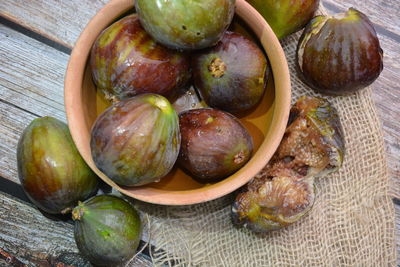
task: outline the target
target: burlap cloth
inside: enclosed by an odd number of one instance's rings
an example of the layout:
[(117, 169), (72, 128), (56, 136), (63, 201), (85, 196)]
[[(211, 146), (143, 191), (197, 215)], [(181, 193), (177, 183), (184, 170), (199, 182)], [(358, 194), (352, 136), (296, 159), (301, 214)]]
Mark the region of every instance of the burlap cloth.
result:
[[(245, 229), (236, 229), (230, 221), (230, 205), (233, 199), (232, 195), (213, 201), (202, 204), (178, 207), (154, 205), (136, 202), (136, 206), (150, 218), (150, 233), (151, 243), (155, 244), (156, 248), (151, 255), (155, 265), (170, 264), (172, 259), (174, 266), (238, 266), (242, 267), (255, 266), (396, 266), (395, 223), (394, 206), (389, 193), (389, 182), (381, 126), (371, 96), (371, 88), (367, 88), (354, 95), (339, 97), (327, 97), (338, 110), (344, 130), (347, 152), (343, 167), (337, 172), (316, 181), (316, 201), (312, 211), (298, 222), (284, 229), (260, 235), (255, 234)], [(295, 69), (295, 51), (300, 32), (287, 38), (282, 43), (291, 70), (292, 96), (292, 104), (301, 95), (317, 95), (300, 80)]]

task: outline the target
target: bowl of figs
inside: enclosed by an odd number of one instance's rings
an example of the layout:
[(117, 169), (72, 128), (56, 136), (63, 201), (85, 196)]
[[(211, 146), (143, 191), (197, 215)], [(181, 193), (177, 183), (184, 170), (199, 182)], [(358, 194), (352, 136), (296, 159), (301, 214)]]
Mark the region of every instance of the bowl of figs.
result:
[(185, 205), (205, 202), (227, 195), (249, 182), (268, 162), (276, 150), (284, 134), (289, 115), (291, 94), (289, 70), (284, 53), (277, 37), (263, 17), (245, 0), (205, 0), (201, 1), (181, 0), (172, 1), (142, 0), (111, 0), (90, 21), (79, 37), (72, 52), (68, 66), (65, 81), (65, 105), (70, 132), (78, 150), (91, 169), (105, 182), (123, 194), (145, 202), (166, 205)]

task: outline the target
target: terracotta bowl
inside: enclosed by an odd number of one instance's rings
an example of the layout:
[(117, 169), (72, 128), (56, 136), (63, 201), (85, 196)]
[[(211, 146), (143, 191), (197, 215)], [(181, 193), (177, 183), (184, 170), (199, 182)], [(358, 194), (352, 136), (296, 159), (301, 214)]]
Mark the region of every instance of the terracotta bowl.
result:
[(176, 168), (159, 182), (137, 187), (120, 187), (95, 167), (91, 154), (90, 147), (90, 134), (91, 128), (96, 118), (106, 107), (105, 103), (99, 96), (93, 83), (88, 65), (88, 59), (92, 45), (100, 32), (121, 16), (132, 10), (134, 4), (132, 0), (114, 0), (109, 3), (94, 16), (81, 34), (72, 52), (68, 66), (65, 81), (65, 105), (69, 127), (75, 143), (82, 156), (87, 163), (105, 182), (126, 195), (146, 202), (169, 205), (184, 205), (204, 202), (221, 197), (235, 190), (245, 184), (265, 166), (277, 148), (284, 133), (289, 114), (291, 93), (289, 71), (285, 56), (278, 40), (269, 26), (259, 13), (243, 0), (237, 0), (236, 9), (236, 15), (247, 25), (242, 30), (247, 27), (259, 41), (268, 56), (272, 71), (273, 79), (269, 79), (267, 90), (261, 103), (252, 111), (240, 118), (253, 137), (255, 148), (252, 158), (247, 164), (234, 174), (220, 182), (212, 184), (200, 184), (182, 171)]

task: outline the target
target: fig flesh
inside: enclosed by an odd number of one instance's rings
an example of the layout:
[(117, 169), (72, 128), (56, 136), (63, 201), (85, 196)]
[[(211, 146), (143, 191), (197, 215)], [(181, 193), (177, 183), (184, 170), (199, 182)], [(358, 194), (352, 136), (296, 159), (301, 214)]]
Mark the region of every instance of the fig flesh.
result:
[(19, 178), (22, 186), (29, 199), (39, 208), (48, 213), (54, 214), (65, 213), (69, 211), (76, 205), (79, 200), (84, 200), (96, 193), (98, 184), (97, 177), (84, 161), (76, 148), (66, 124), (52, 117), (44, 117), (33, 120), (24, 131), (19, 141), (17, 151), (17, 158)]
[(234, 14), (235, 0), (204, 0), (200, 1), (196, 0), (137, 0), (135, 3), (136, 10), (139, 15), (141, 23), (147, 32), (158, 42), (170, 48), (187, 50), (200, 49), (212, 46), (216, 44), (230, 24)]
[(97, 119), (92, 129), (91, 136), (91, 150), (94, 162), (99, 169), (111, 179), (118, 184), (128, 186), (137, 186), (157, 181), (167, 174), (172, 168), (178, 156), (180, 145), (180, 138), (178, 117), (175, 111), (167, 99), (159, 95), (153, 94), (142, 94), (123, 101), (118, 102), (103, 112)]
[(91, 52), (90, 61), (93, 79), (97, 87), (105, 96), (109, 100), (122, 100), (143, 93), (151, 93), (160, 94), (167, 97), (185, 86), (190, 77), (190, 64), (187, 56), (182, 53), (169, 49), (157, 44), (141, 26), (137, 15), (133, 14), (123, 18), (110, 26), (100, 34), (92, 48)]
[(178, 159), (178, 163), (192, 175), (196, 179), (202, 182), (213, 182), (225, 178), (239, 169), (250, 159), (253, 149), (253, 143), (252, 138), (244, 126), (231, 114), (211, 108), (204, 108), (190, 110), (183, 112), (179, 115), (179, 121), (182, 139), (181, 144), (181, 148)]
[(353, 93), (369, 85), (378, 78), (383, 68), (383, 52), (381, 48), (375, 31), (373, 25), (367, 16), (355, 9), (351, 8), (345, 13), (339, 14), (335, 16), (317, 16), (308, 24), (300, 39), (297, 50), (297, 63), (305, 82), (316, 91), (323, 93), (334, 95), (340, 95)]
[(261, 49), (254, 43), (240, 34), (232, 32), (226, 32), (223, 37), (217, 45), (209, 49), (200, 51), (194, 55), (192, 63), (193, 69), (193, 77), (195, 86), (204, 100), (209, 106), (232, 113), (242, 112), (253, 108), (261, 99), (265, 90), (267, 78), (267, 61)]
[(345, 151), (343, 136), (340, 122), (336, 111), (326, 99), (313, 97), (301, 97), (291, 109), (289, 123), (279, 147), (266, 167), (243, 188), (242, 192), (238, 194), (232, 206), (232, 219), (234, 224), (246, 227), (256, 232), (264, 232), (279, 229), (294, 223), (310, 211), (315, 200), (314, 181), (316, 177), (321, 177), (338, 169), (342, 164)]
[(141, 221), (138, 213), (133, 206), (124, 200), (115, 196), (109, 195), (100, 195), (92, 198), (83, 203), (81, 201), (72, 213), (72, 217), (75, 222), (74, 234), (76, 243), (81, 254), (91, 262), (97, 266), (121, 266), (131, 260), (135, 254), (139, 244), (142, 230)]
[(248, 2), (263, 16), (279, 39), (281, 39), (301, 29), (311, 20), (319, 6), (319, 0), (245, 0)]

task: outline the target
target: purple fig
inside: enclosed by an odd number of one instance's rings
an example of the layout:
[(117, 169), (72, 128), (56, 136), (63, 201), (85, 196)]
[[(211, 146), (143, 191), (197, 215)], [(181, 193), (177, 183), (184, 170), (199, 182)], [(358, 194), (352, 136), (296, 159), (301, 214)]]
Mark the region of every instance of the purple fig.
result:
[(337, 95), (349, 94), (357, 91), (369, 85), (378, 78), (383, 68), (383, 52), (381, 48), (375, 31), (373, 25), (367, 16), (355, 9), (350, 8), (347, 12), (333, 16), (317, 16), (308, 24), (299, 42), (297, 50), (297, 63), (305, 82), (311, 87), (317, 91), (328, 94)]
[(123, 18), (110, 26), (100, 34), (92, 48), (90, 60), (93, 79), (98, 89), (105, 95), (108, 100), (122, 100), (143, 93), (151, 93), (160, 94), (167, 97), (186, 85), (190, 77), (190, 64), (187, 56), (174, 50), (168, 49), (156, 43), (146, 32), (141, 26), (137, 15), (134, 14)]

